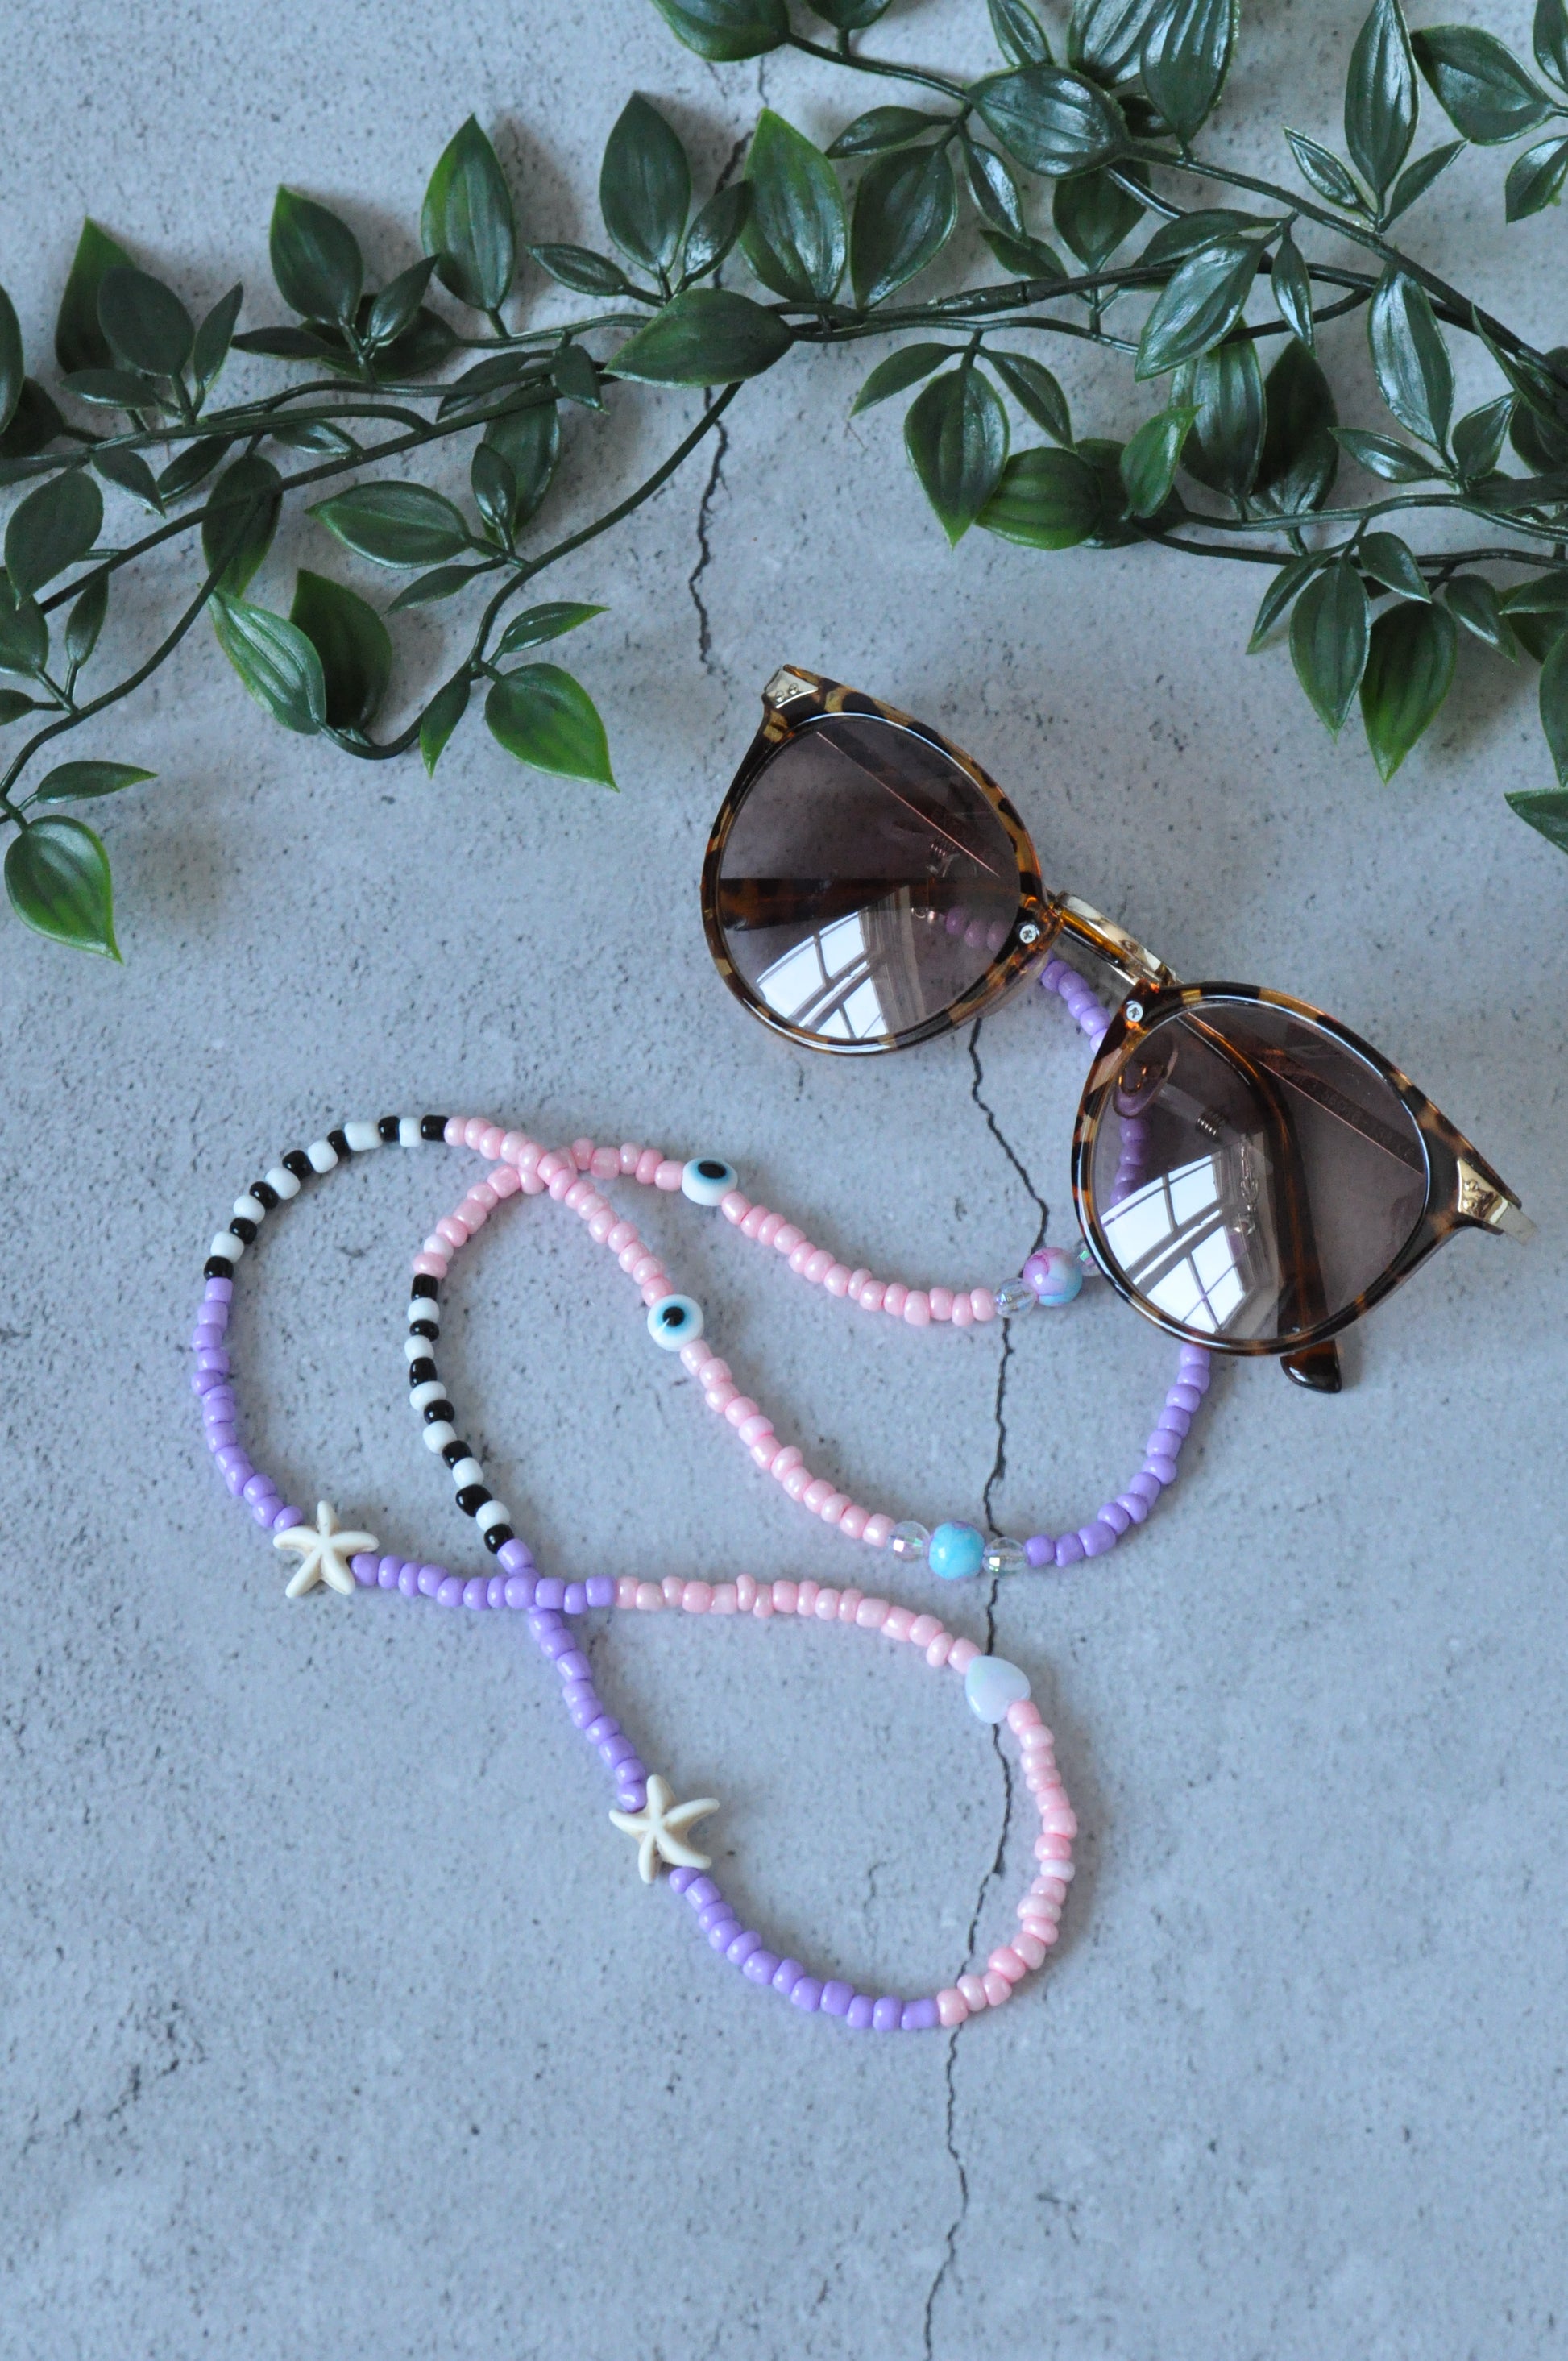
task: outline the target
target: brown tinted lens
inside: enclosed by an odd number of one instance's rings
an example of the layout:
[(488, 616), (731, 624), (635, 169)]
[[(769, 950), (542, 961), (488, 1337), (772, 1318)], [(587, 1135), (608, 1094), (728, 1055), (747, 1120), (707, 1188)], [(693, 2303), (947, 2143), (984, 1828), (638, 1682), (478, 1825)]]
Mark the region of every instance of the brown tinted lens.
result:
[(729, 829), (717, 874), (717, 917), (727, 951), (739, 974), (778, 1017), (827, 1041), (896, 1041), (947, 1010), (986, 972), (1015, 925), (1021, 898), (1018, 863), (1011, 840), (986, 796), (955, 761), (911, 731), (879, 717), (833, 713), (808, 726), (771, 757), (749, 789)]
[(1266, 1003), (1214, 997), (1171, 1014), (1134, 1042), (1106, 1096), (1091, 1160), (1091, 1193), (1104, 1246), (1131, 1288), (1167, 1321), (1195, 1335), (1287, 1344), (1349, 1308), (1387, 1270), (1421, 1216), (1429, 1190), (1426, 1152), (1413, 1118), (1378, 1070), (1313, 1022)]

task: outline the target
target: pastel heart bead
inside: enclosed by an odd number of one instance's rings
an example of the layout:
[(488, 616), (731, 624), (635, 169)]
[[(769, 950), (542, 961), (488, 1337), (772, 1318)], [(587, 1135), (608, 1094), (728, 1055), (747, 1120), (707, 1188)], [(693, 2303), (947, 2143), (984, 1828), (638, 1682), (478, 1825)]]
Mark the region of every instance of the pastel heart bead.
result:
[(977, 1655), (969, 1664), (964, 1675), (966, 1697), (972, 1711), (983, 1721), (996, 1725), (1003, 1721), (1011, 1707), (1024, 1702), (1030, 1697), (1030, 1683), (1022, 1669), (1009, 1661), (991, 1654)]

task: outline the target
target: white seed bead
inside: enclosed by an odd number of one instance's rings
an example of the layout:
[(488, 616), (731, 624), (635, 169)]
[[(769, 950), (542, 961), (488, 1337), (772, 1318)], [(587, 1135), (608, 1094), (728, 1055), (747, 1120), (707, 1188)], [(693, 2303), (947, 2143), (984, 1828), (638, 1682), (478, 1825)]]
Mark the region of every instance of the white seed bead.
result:
[(422, 1336), (411, 1335), (405, 1341), (405, 1357), (411, 1364), (429, 1355), (432, 1340)]
[(503, 1503), (492, 1499), (489, 1502), (482, 1504), (477, 1513), (475, 1521), (477, 1529), (482, 1532), (488, 1531), (496, 1524), (510, 1522), (510, 1512)]
[(460, 1489), (473, 1484), (484, 1485), (485, 1478), (483, 1467), (476, 1458), (468, 1456), (456, 1463), (450, 1471), (455, 1488)]
[(718, 1205), (724, 1196), (739, 1186), (739, 1177), (732, 1166), (718, 1158), (707, 1156), (687, 1161), (682, 1169), (681, 1191), (688, 1200), (701, 1206), (713, 1207)]
[(437, 1421), (427, 1423), (422, 1430), (425, 1445), (433, 1453), (438, 1453), (458, 1438), (455, 1427), (450, 1422)]
[(412, 1147), (421, 1144), (420, 1118), (413, 1116), (406, 1116), (400, 1119), (399, 1127), (399, 1144), (403, 1147)]
[(419, 1321), (424, 1321), (439, 1325), (439, 1315), (436, 1299), (428, 1297), (414, 1297), (410, 1300), (408, 1317), (411, 1325)]
[(302, 1184), (296, 1176), (280, 1164), (269, 1170), (265, 1177), (268, 1185), (282, 1202), (291, 1201), (300, 1193)]
[(361, 1153), (377, 1148), (382, 1144), (377, 1124), (362, 1121), (352, 1121), (342, 1127), (351, 1151)]
[(233, 1210), (236, 1216), (258, 1224), (265, 1219), (266, 1209), (258, 1199), (247, 1192), (236, 1200)]
[(244, 1253), (244, 1242), (234, 1233), (226, 1230), (214, 1235), (208, 1251), (210, 1256), (224, 1257), (231, 1261), (236, 1261)]
[(304, 1152), (314, 1172), (324, 1175), (335, 1168), (339, 1160), (337, 1152), (326, 1139), (323, 1138), (310, 1145)]
[(445, 1388), (437, 1380), (422, 1381), (411, 1390), (409, 1398), (411, 1405), (415, 1411), (422, 1411), (428, 1404), (444, 1398)]

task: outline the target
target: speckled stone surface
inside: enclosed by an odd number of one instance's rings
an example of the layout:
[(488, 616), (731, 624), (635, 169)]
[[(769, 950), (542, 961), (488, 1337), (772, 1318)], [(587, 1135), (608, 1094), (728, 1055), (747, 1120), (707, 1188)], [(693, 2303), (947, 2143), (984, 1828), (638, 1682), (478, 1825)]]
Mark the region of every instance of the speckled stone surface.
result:
[[(508, 2361), (1531, 2361), (1560, 2349), (1567, 2301), (1563, 1379), (1564, 866), (1502, 804), (1546, 766), (1527, 684), (1466, 649), (1451, 711), (1389, 789), (1352, 729), (1332, 745), (1298, 696), (1287, 658), (1243, 654), (1252, 571), (1085, 551), (1049, 560), (976, 535), (949, 555), (903, 459), (894, 406), (843, 425), (858, 365), (803, 361), (735, 409), (718, 478), (696, 463), (549, 594), (602, 598), (610, 612), (571, 645), (610, 723), (621, 795), (552, 783), (512, 767), (477, 727), (433, 784), (407, 763), (370, 770), (270, 729), (208, 641), (95, 743), (160, 773), (108, 815), (125, 969), (72, 961), (0, 926), (4, 1811), (0, 1813), (0, 2351), (7, 2360), (508, 2356)], [(1323, 1003), (1395, 1054), (1520, 1187), (1542, 1233), (1529, 1252), (1468, 1239), (1366, 1326), (1350, 1388), (1314, 1400), (1247, 1367), (1216, 1382), (1187, 1474), (1146, 1531), (1104, 1565), (1008, 1584), (995, 1604), (996, 1645), (1029, 1672), (1083, 1826), (1064, 1941), (1048, 1971), (992, 2020), (880, 2042), (763, 1999), (707, 1954), (686, 1912), (639, 1881), (550, 1676), (510, 1620), (321, 1594), (285, 1602), (285, 1569), (205, 1465), (181, 1351), (202, 1255), (218, 1215), (267, 1157), (346, 1115), (493, 1109), (543, 1133), (649, 1139), (732, 1159), (817, 1236), (910, 1277), (1015, 1270), (1037, 1216), (1018, 1166), (1057, 1203), (1081, 1065), (1061, 1010), (1017, 1002), (957, 1039), (905, 1059), (806, 1060), (748, 1025), (710, 974), (695, 880), (707, 821), (750, 731), (760, 683), (781, 658), (876, 687), (948, 729), (1012, 787), (1049, 873), (1121, 917), (1181, 971), (1274, 982)], [(210, 302), (241, 271), (269, 317), (265, 227), (281, 178), (343, 203), (380, 268), (410, 260), (419, 194), (438, 149), (468, 110), (488, 123), (536, 237), (595, 235), (598, 155), (632, 86), (666, 103), (711, 176), (753, 115), (760, 83), (825, 137), (865, 99), (805, 60), (711, 71), (677, 49), (641, 1), (213, 6), (69, 0), (8, 27), (3, 273), (36, 350), (90, 210)], [(676, 1792), (724, 1800), (711, 1831), (725, 1883), (811, 1963), (877, 1988), (943, 1982), (1007, 1924), (1025, 1834), (957, 1685), (863, 1639), (630, 1618), (595, 1642), (601, 1677)], [(894, 1332), (770, 1269), (678, 1203), (643, 1210), (722, 1347), (859, 1496), (928, 1521), (978, 1515), (987, 1483), (1006, 1529), (1084, 1516), (1126, 1477), (1173, 1349), (1106, 1297), (1019, 1324), (998, 1433), (1000, 1332)], [(716, 1433), (575, 1224), (510, 1207), (475, 1252), (450, 1329), (473, 1423), (543, 1561), (561, 1569), (864, 1577), (856, 1554), (813, 1530)], [(400, 1400), (407, 1255), (458, 1189), (458, 1159), (385, 1155), (294, 1211), (245, 1268), (236, 1337), (255, 1408), (258, 1457), (403, 1550), (476, 1562)], [(1546, 342), (1562, 245), (1556, 214), (1506, 234), (1496, 160), (1471, 159), (1418, 237)], [(1293, 121), (1329, 133), (1355, 8), (1282, 11), (1239, 75), (1217, 135), (1234, 154), (1289, 90)], [(587, 514), (596, 479), (620, 487), (696, 413), (678, 396), (574, 423), (562, 520)], [(986, 59), (978, 10), (928, 5), (883, 37), (932, 59)], [(1138, 414), (1124, 377), (1062, 363), (1080, 416)], [(281, 605), (291, 563), (345, 564), (312, 526), (291, 527), (257, 588)], [(400, 691), (436, 677), (440, 627), (410, 622)], [(127, 646), (152, 629), (152, 577), (115, 626)], [(957, 1628), (983, 1636), (981, 1589), (943, 1599)]]

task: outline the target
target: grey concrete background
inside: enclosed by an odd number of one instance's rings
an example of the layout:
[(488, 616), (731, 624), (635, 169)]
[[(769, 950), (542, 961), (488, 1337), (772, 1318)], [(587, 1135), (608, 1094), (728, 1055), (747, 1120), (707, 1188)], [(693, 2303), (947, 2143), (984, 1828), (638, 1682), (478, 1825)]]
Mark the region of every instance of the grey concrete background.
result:
[[(1045, 558), (982, 539), (949, 556), (909, 480), (891, 411), (845, 428), (856, 370), (835, 357), (793, 366), (738, 404), (717, 479), (693, 467), (553, 586), (609, 604), (570, 654), (609, 718), (622, 794), (541, 780), (471, 726), (434, 784), (415, 764), (367, 771), (267, 726), (208, 642), (192, 646), (101, 746), (158, 769), (158, 785), (110, 813), (125, 969), (73, 961), (4, 927), (5, 1804), (0, 1815), (0, 2353), (1387, 2360), (1555, 2353), (1565, 2307), (1563, 863), (1504, 808), (1546, 776), (1526, 683), (1467, 652), (1451, 711), (1390, 789), (1349, 730), (1332, 746), (1286, 659), (1241, 655), (1256, 585), (1143, 554)], [(508, 1620), (452, 1618), (392, 1598), (287, 1602), (270, 1552), (213, 1483), (186, 1389), (182, 1339), (214, 1221), (266, 1157), (355, 1114), (431, 1105), (723, 1154), (817, 1235), (910, 1277), (1015, 1269), (1034, 1212), (984, 1110), (1058, 1202), (1081, 1058), (1059, 1013), (1014, 1003), (977, 1040), (865, 1066), (802, 1060), (750, 1026), (712, 978), (695, 885), (704, 833), (783, 658), (871, 685), (952, 730), (1015, 792), (1055, 878), (1124, 917), (1183, 972), (1271, 980), (1319, 1000), (1387, 1046), (1519, 1184), (1542, 1226), (1528, 1253), (1468, 1240), (1370, 1322), (1334, 1402), (1256, 1367), (1217, 1382), (1188, 1478), (1109, 1565), (1014, 1584), (995, 1625), (1043, 1698), (1084, 1830), (1066, 1941), (1025, 1998), (958, 2038), (858, 2042), (719, 1973), (664, 1893), (644, 1894), (549, 1678)], [(801, 60), (706, 70), (641, 5), (238, 10), (64, 0), (8, 36), (3, 277), (38, 350), (87, 207), (203, 301), (242, 273), (269, 317), (264, 229), (280, 179), (340, 203), (380, 268), (400, 265), (426, 174), (469, 108), (498, 131), (532, 236), (597, 235), (592, 193), (604, 135), (629, 90), (669, 106), (711, 173), (754, 115), (759, 90), (825, 137), (862, 103)], [(953, 1692), (878, 1646), (674, 1619), (611, 1630), (596, 1645), (609, 1691), (688, 1793), (712, 1784), (722, 1868), (737, 1893), (812, 1960), (916, 1989), (1008, 1924), (1022, 1849), (994, 1757)], [(548, 1209), (508, 1209), (457, 1289), (451, 1358), (476, 1426), (547, 1562), (575, 1570), (858, 1572), (697, 1414), (691, 1389), (652, 1355), (600, 1258)], [(456, 1159), (383, 1157), (300, 1209), (244, 1268), (237, 1338), (260, 1457), (394, 1544), (466, 1548), (397, 1389), (405, 1257), (457, 1190)], [(791, 1284), (676, 1205), (648, 1218), (778, 1417), (862, 1497), (976, 1515), (998, 1452), (999, 1333), (894, 1334)], [(1081, 1515), (1134, 1465), (1171, 1349), (1103, 1295), (1020, 1327), (1008, 1375), (1001, 1522)], [(1562, 333), (1557, 216), (1504, 235), (1499, 166), (1471, 158), (1453, 174), (1420, 248), (1549, 342)], [(1219, 137), (1278, 155), (1268, 122), (1331, 132), (1357, 6), (1284, 7), (1249, 43)], [(676, 397), (576, 423), (557, 515), (622, 486), (695, 407)], [(984, 60), (978, 8), (910, 9), (890, 49)], [(1061, 362), (1081, 415), (1137, 414), (1124, 379)], [(338, 563), (313, 527), (282, 542), (258, 589), (286, 602), (291, 563)], [(409, 696), (436, 674), (438, 631), (401, 634)], [(132, 641), (154, 611), (152, 577), (116, 625)]]

